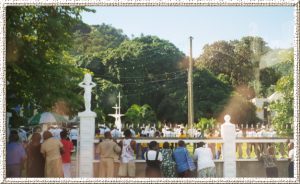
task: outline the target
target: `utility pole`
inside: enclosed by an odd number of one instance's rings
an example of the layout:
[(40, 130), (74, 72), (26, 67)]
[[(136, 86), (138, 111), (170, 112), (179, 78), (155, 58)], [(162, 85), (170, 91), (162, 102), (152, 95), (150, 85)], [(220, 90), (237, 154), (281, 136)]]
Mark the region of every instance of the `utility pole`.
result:
[(193, 37), (191, 36), (189, 37), (190, 41), (190, 54), (189, 61), (188, 78), (188, 129), (192, 128), (193, 127), (194, 115), (193, 98), (193, 66), (192, 49), (192, 41)]

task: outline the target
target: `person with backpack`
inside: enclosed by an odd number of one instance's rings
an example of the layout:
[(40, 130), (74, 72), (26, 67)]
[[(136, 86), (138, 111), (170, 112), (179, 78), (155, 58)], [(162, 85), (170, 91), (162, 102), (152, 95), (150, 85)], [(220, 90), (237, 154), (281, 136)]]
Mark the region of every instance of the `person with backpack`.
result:
[(149, 144), (149, 150), (146, 152), (145, 152), (144, 156), (146, 160), (146, 164), (147, 164), (145, 171), (145, 177), (161, 177), (160, 165), (162, 160), (162, 155), (159, 151), (158, 147), (158, 143), (155, 141), (151, 141)]

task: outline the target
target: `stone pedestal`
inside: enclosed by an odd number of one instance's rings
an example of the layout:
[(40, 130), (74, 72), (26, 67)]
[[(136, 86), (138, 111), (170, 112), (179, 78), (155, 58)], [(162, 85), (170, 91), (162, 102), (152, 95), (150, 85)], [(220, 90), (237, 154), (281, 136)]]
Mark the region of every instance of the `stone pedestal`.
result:
[(93, 177), (93, 169), (94, 151), (94, 147), (95, 127), (95, 123), (96, 113), (91, 111), (85, 111), (78, 114), (78, 115), (80, 119), (79, 142), (79, 160), (78, 169), (79, 169), (78, 173), (79, 177)]
[(223, 118), (225, 119), (225, 123), (221, 125), (221, 138), (222, 136), (224, 142), (223, 145), (223, 152), (222, 150), (224, 165), (223, 172), (223, 176), (226, 177), (236, 177), (236, 136), (235, 125), (230, 122), (230, 117), (231, 116), (227, 115)]

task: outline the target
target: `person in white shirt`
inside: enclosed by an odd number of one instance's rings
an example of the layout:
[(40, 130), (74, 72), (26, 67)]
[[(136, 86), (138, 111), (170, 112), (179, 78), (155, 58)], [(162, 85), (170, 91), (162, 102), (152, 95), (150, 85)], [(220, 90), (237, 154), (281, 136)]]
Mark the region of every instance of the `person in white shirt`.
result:
[(149, 137), (154, 137), (155, 131), (156, 130), (152, 127), (151, 126), (149, 133)]
[(275, 138), (277, 135), (276, 131), (272, 128), (270, 128), (269, 131), (269, 137)]
[(149, 144), (149, 149), (146, 153), (145, 151), (144, 157), (146, 160), (147, 166), (145, 170), (145, 176), (148, 177), (161, 177), (160, 164), (162, 161), (162, 155), (158, 149), (159, 145), (156, 141), (151, 141)]
[(198, 177), (204, 178), (207, 177), (216, 177), (216, 170), (215, 165), (213, 159), (213, 155), (211, 149), (207, 147), (204, 147), (205, 143), (203, 142), (201, 142), (197, 144), (199, 146), (196, 150), (195, 148), (194, 156), (194, 160), (197, 161), (197, 171)]
[(20, 128), (18, 130), (18, 135), (20, 139), (19, 139), (22, 143), (27, 141), (27, 135), (26, 131)]
[(72, 127), (71, 131), (70, 129), (70, 134), (69, 135), (72, 142), (74, 146), (74, 148), (76, 151), (75, 147), (77, 146), (78, 132), (77, 128), (76, 127)]
[(164, 137), (171, 137), (171, 129), (169, 128), (167, 129), (166, 129), (164, 133)]
[(132, 134), (132, 137), (136, 137), (136, 134), (134, 129), (132, 128), (134, 127), (130, 127), (130, 130)]
[(115, 125), (114, 128), (111, 132), (112, 138), (115, 139), (120, 138), (121, 137), (121, 133), (117, 128)]
[(146, 130), (145, 132), (145, 127), (142, 127), (141, 130), (141, 134), (140, 132), (141, 136), (142, 137), (147, 137)]
[(150, 130), (149, 126), (146, 126), (144, 132), (144, 134), (147, 136), (145, 137), (149, 137)]
[(124, 131), (125, 138), (121, 141), (119, 142), (119, 146), (122, 148), (120, 160), (119, 173), (117, 174), (121, 177), (135, 177), (136, 171), (135, 159), (136, 149), (136, 141), (132, 140), (131, 133), (132, 132), (128, 129)]
[(62, 140), (61, 139), (60, 133), (62, 132), (62, 129), (60, 128), (56, 128), (54, 131), (53, 137), (58, 140)]
[(106, 129), (105, 125), (100, 125), (99, 129), (100, 133), (100, 136), (104, 136), (105, 130)]
[(196, 132), (194, 137), (197, 138), (201, 138), (202, 137), (201, 132), (201, 130), (199, 128)]
[(104, 130), (104, 134), (106, 132), (110, 132), (111, 130), (109, 127), (105, 126)]

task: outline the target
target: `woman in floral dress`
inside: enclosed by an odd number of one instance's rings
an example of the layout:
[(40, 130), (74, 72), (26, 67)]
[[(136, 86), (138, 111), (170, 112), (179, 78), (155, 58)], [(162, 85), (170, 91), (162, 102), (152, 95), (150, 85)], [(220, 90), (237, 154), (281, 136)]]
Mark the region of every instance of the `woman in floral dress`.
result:
[(163, 161), (162, 159), (161, 168), (162, 172), (165, 178), (166, 177), (174, 177), (176, 176), (175, 171), (175, 162), (172, 157), (172, 149), (170, 149), (170, 146), (168, 142), (164, 142), (163, 147), (163, 149), (161, 150)]

